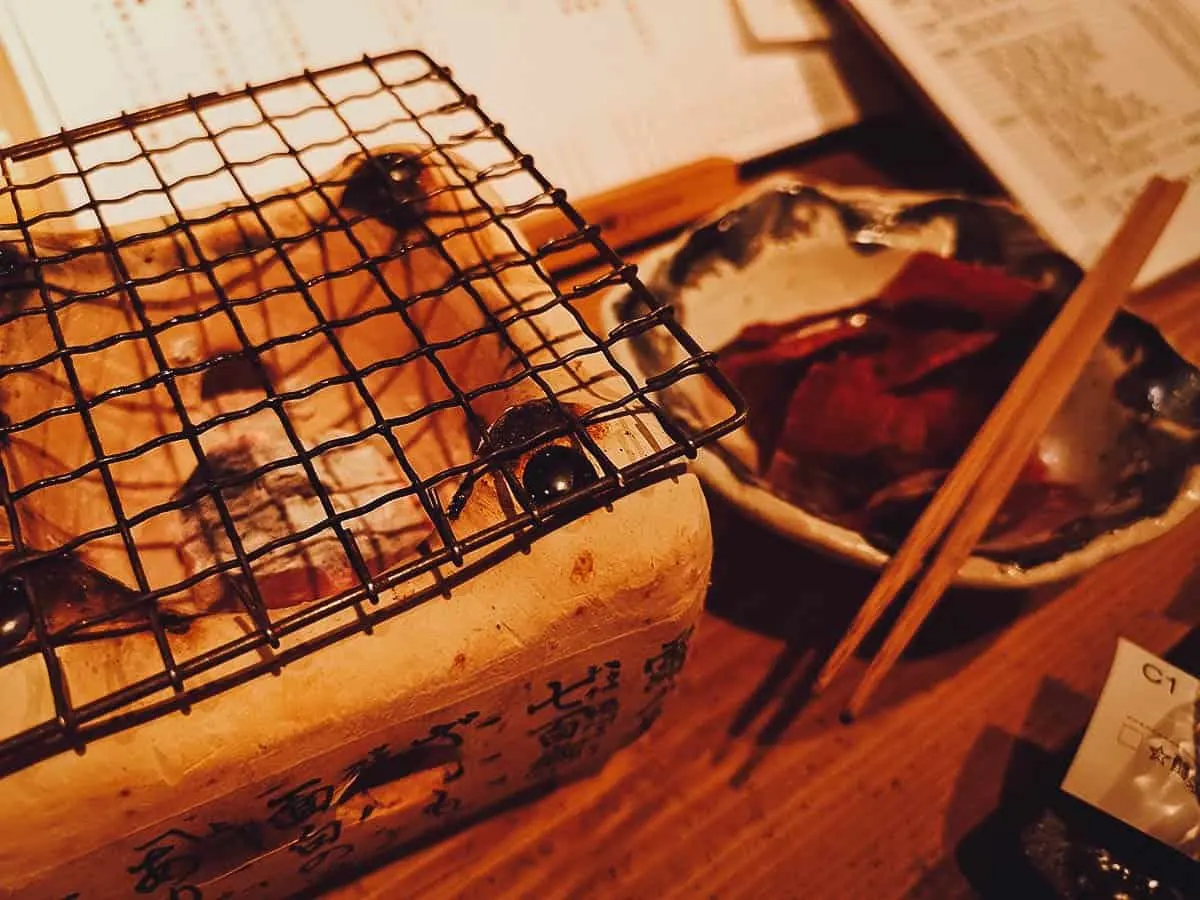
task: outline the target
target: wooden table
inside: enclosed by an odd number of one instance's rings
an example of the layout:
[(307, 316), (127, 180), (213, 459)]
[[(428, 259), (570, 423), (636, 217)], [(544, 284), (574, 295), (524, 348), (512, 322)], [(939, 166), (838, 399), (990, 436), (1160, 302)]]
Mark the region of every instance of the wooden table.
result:
[[(323, 895), (330, 900), (414, 897), (661, 898), (951, 898), (976, 896), (970, 882), (989, 878), (986, 860), (975, 866), (957, 857), (964, 840), (987, 819), (1005, 793), (1022, 790), (1021, 760), (1067, 751), (1089, 716), (1121, 635), (1161, 654), (1178, 642), (1200, 621), (1200, 515), (1153, 542), (1098, 567), (1074, 583), (1022, 593), (954, 592), (947, 596), (862, 720), (847, 727), (835, 717), (863, 663), (857, 661), (828, 696), (806, 703), (806, 683), (872, 584), (873, 575), (808, 552), (740, 518), (711, 497), (717, 557), (708, 607), (680, 688), (656, 727), (595, 775), (389, 863)], [(919, 153), (929, 169), (902, 163), (902, 178), (886, 172), (861, 146), (832, 149), (800, 164), (800, 172), (842, 182), (902, 181), (908, 186), (939, 186), (937, 154)], [(1200, 359), (1200, 276), (1182, 277), (1142, 306), (1192, 358)], [(965, 184), (960, 174), (944, 186)]]

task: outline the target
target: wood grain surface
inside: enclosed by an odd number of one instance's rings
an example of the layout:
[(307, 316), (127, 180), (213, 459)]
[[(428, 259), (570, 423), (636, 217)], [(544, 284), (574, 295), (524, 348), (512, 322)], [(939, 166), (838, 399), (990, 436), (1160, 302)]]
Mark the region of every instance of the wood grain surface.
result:
[[(863, 667), (855, 658), (828, 694), (810, 702), (805, 686), (873, 583), (874, 574), (820, 556), (756, 527), (711, 497), (717, 556), (707, 611), (677, 694), (654, 729), (592, 776), (385, 863), (321, 895), (329, 900), (424, 897), (653, 898), (952, 898), (976, 896), (974, 885), (990, 879), (986, 859), (973, 864), (963, 850), (1006, 792), (1022, 790), (1019, 760), (1031, 754), (1068, 752), (1088, 718), (1121, 635), (1161, 654), (1181, 640), (1200, 619), (1200, 517), (1068, 584), (1019, 593), (952, 591), (936, 611), (861, 719), (847, 727), (836, 716)], [(1200, 361), (1200, 275), (1190, 275), (1147, 298), (1144, 309), (1184, 354)], [(911, 164), (901, 179), (878, 168), (870, 150), (828, 152), (801, 165), (801, 172), (841, 182), (932, 184)], [(917, 153), (940, 178), (936, 157)]]

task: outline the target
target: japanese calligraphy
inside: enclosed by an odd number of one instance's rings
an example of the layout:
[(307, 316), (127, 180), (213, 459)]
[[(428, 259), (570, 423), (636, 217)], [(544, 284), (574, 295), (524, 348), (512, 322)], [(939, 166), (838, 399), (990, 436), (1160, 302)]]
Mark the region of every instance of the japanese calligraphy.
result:
[(639, 709), (635, 715), (637, 722), (635, 733), (639, 736), (647, 732), (662, 714), (664, 701), (670, 692), (669, 688), (663, 688), (659, 689), (644, 706)]
[(426, 737), (417, 739), (412, 742), (414, 747), (432, 744), (450, 744), (457, 747), (464, 743), (464, 738), (455, 729), (469, 725), (477, 719), (480, 715), (478, 711), (472, 711), (461, 717), (448, 723), (433, 725)]
[[(464, 737), (456, 730), (461, 727), (466, 727), (476, 720), (480, 715), (478, 711), (473, 711), (451, 722), (432, 726), (429, 733), (426, 737), (414, 740), (412, 745), (416, 748), (423, 747), (450, 746), (456, 748), (463, 746)], [(450, 783), (460, 778), (466, 773), (460, 758), (456, 756), (452, 761), (452, 767), (448, 769), (443, 778), (444, 783)]]
[(639, 709), (635, 715), (638, 722), (636, 732), (639, 736), (649, 730), (662, 713), (665, 699), (675, 687), (675, 679), (682, 670), (686, 661), (690, 640), (694, 630), (694, 625), (672, 640), (661, 645), (661, 652), (645, 661), (642, 669), (646, 677), (644, 692), (652, 695), (646, 704)]
[(541, 748), (541, 753), (531, 765), (527, 777), (533, 778), (552, 773), (560, 766), (577, 762), (595, 754), (600, 740), (615, 720), (619, 711), (619, 700), (613, 696), (597, 704), (579, 707), (532, 730), (529, 734), (536, 737)]
[(589, 666), (586, 675), (577, 681), (567, 684), (557, 680), (546, 682), (551, 694), (546, 700), (527, 705), (527, 714), (533, 715), (545, 708), (552, 707), (559, 712), (567, 712), (581, 707), (601, 693), (617, 689), (619, 685), (621, 662), (611, 659), (600, 666)]
[(672, 640), (661, 645), (661, 653), (646, 660), (643, 667), (647, 680), (645, 691), (649, 692), (662, 685), (673, 687), (676, 677), (682, 670), (686, 661), (691, 637), (694, 631), (694, 625)]
[(447, 791), (438, 789), (434, 791), (434, 798), (432, 802), (422, 809), (426, 815), (438, 817), (458, 811), (461, 807), (461, 800), (450, 796)]
[(144, 854), (139, 862), (127, 868), (129, 874), (139, 876), (133, 888), (138, 894), (150, 894), (155, 892), (165, 884), (180, 889), (196, 890), (183, 883), (197, 873), (201, 865), (199, 850), (202, 841), (201, 837), (176, 829), (172, 829), (135, 848), (135, 850)]
[[(424, 736), (413, 739), (406, 750), (394, 751), (385, 744), (378, 746), (346, 769), (346, 775), (353, 777), (352, 785), (338, 803), (361, 793), (369, 793), (372, 788), (415, 772), (441, 765), (445, 766), (442, 775), (442, 784), (450, 784), (462, 778), (466, 774), (460, 749), (464, 744), (469, 729), (494, 727), (503, 721), (502, 716), (494, 715), (484, 718), (479, 710), (472, 710), (450, 720), (432, 725)], [(461, 808), (461, 801), (451, 797), (447, 791), (437, 790), (424, 810), (427, 815), (440, 816)], [(374, 804), (369, 804), (361, 811), (360, 822), (368, 819), (375, 811)]]
[(341, 834), (341, 823), (335, 820), (318, 827), (311, 824), (304, 827), (298, 840), (289, 847), (289, 851), (299, 853), (303, 855), (311, 855), (326, 845), (336, 843)]
[(209, 823), (209, 834), (204, 840), (207, 853), (232, 851), (237, 852), (253, 851), (262, 852), (267, 850), (259, 822), (250, 821), (237, 823), (215, 822)]
[[(334, 790), (332, 786), (322, 784), (319, 779), (312, 779), (278, 797), (268, 799), (267, 808), (273, 810), (267, 821), (275, 828), (283, 830), (302, 825), (318, 814), (327, 810), (330, 806), (333, 798)], [(273, 793), (277, 788), (267, 793)]]
[[(299, 835), (288, 847), (288, 851), (305, 857), (299, 872), (307, 874), (331, 861), (341, 859), (353, 853), (353, 845), (340, 843), (342, 823), (336, 820), (320, 824), (310, 821), (331, 808), (335, 794), (334, 787), (314, 778), (281, 794), (276, 786), (262, 796), (269, 796), (267, 807), (272, 812), (267, 821), (276, 829), (283, 830), (299, 827)], [(374, 750), (367, 758), (352, 765), (349, 771), (361, 773), (370, 765), (386, 758), (386, 746)]]
[(383, 744), (370, 750), (365, 758), (357, 760), (345, 769), (345, 775), (356, 779), (369, 769), (386, 763), (390, 759), (388, 744)]
[(237, 823), (213, 822), (208, 824), (206, 832), (195, 833), (179, 829), (171, 829), (134, 849), (143, 856), (136, 864), (126, 869), (138, 879), (134, 886), (135, 893), (148, 894), (155, 893), (161, 887), (167, 887), (169, 900), (201, 900), (201, 890), (188, 882), (199, 872), (205, 861), (214, 857), (230, 855), (240, 858), (248, 853), (265, 849), (260, 826), (254, 822)]
[(553, 680), (546, 683), (549, 695), (541, 701), (528, 704), (527, 711), (530, 716), (549, 708), (561, 714), (527, 732), (538, 739), (540, 752), (526, 774), (531, 779), (553, 774), (560, 765), (573, 763), (596, 753), (599, 741), (617, 717), (619, 702), (617, 697), (605, 695), (620, 688), (621, 663), (614, 659), (598, 665), (589, 665), (584, 676), (572, 682)]
[(328, 861), (343, 858), (353, 852), (353, 845), (337, 843), (341, 836), (341, 822), (334, 820), (319, 827), (309, 824), (304, 827), (298, 840), (289, 846), (289, 851), (308, 857), (300, 867), (300, 871), (306, 874), (312, 872)]

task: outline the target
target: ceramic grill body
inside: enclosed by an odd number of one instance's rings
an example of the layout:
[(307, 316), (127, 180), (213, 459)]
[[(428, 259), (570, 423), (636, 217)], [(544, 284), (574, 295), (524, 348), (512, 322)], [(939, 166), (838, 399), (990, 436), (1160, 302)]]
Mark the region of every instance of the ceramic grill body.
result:
[[(708, 582), (712, 549), (705, 498), (683, 461), (701, 443), (738, 426), (738, 399), (710, 432), (685, 431), (656, 404), (654, 392), (684, 378), (715, 377), (702, 353), (649, 299), (645, 316), (622, 334), (596, 335), (574, 305), (589, 294), (635, 278), (597, 241), (613, 267), (596, 282), (566, 292), (544, 272), (545, 249), (526, 246), (519, 219), (532, 205), (559, 210), (581, 228), (573, 244), (596, 238), (448, 75), (420, 54), (401, 54), (238, 94), (290, 148), (277, 156), (305, 177), (264, 193), (251, 187), (228, 144), (250, 126), (213, 127), (221, 98), (34, 143), (0, 157), (8, 185), (20, 185), (19, 164), (50, 153), (68, 154), (86, 197), (68, 216), (9, 188), (10, 223), (0, 225), (0, 454), (6, 549), (0, 581), (0, 897), (282, 897), (483, 815), (498, 805), (592, 770), (655, 723), (683, 671)], [(151, 184), (125, 200), (153, 195), (170, 206), (159, 218), (106, 218), (93, 139), (131, 142)], [(286, 127), (306, 114), (268, 115), (272, 91), (306, 91), (341, 129), (336, 160), (319, 167)], [(612, 343), (654, 328), (681, 342), (694, 357), (641, 383), (615, 364)], [(197, 144), (213, 147), (236, 196), (211, 206), (186, 205), (175, 196), (201, 175), (169, 176), (170, 155)], [(365, 93), (332, 83), (361, 76), (399, 107), (383, 120), (410, 140), (364, 142), (349, 112)], [(203, 125), (200, 136), (155, 150), (146, 135), (176, 115)], [(502, 200), (494, 181), (508, 175), (532, 178), (529, 202)], [(490, 166), (468, 159), (475, 138), (508, 155)], [(447, 94), (421, 103), (404, 97), (419, 88)]]

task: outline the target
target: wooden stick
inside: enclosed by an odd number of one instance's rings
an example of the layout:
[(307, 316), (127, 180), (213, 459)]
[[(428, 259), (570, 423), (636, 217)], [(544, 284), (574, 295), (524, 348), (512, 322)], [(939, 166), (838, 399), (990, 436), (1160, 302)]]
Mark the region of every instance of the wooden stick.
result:
[[(1110, 323), (1129, 286), (1156, 243), (1186, 189), (1186, 184), (1152, 178), (1094, 267), (1056, 317), (1049, 329), (888, 565), (847, 632), (817, 678), (815, 692), (826, 688), (901, 590), (918, 572), (940, 537), (974, 492), (973, 487), (1016, 432), (1028, 437), (1026, 453), (1019, 455), (1015, 446), (1010, 452), (1018, 461), (1013, 480)], [(863, 704), (909, 640), (898, 621), (895, 632), (850, 703), (848, 712), (853, 715)], [(922, 612), (914, 600), (902, 621), (916, 629), (929, 611)], [(951, 579), (974, 545), (973, 540), (963, 555), (945, 577)], [(1035, 392), (1040, 391), (1036, 404), (1042, 410), (1036, 419), (1029, 415)], [(1055, 373), (1056, 392), (1042, 382), (1052, 369)], [(944, 588), (935, 592), (932, 587), (921, 595), (935, 603)], [(1013, 481), (1008, 482), (987, 519), (993, 515)], [(999, 472), (988, 479), (993, 487), (1004, 482)], [(966, 535), (958, 537), (953, 549), (958, 553)], [(1044, 415), (1044, 424), (1033, 431)]]
[[(733, 198), (742, 187), (736, 162), (725, 158), (708, 158), (639, 180), (612, 190), (573, 201), (580, 214), (590, 223), (600, 227), (602, 236), (609, 245), (618, 249), (695, 221)], [(557, 210), (538, 211), (517, 221), (532, 247), (539, 247), (548, 241), (574, 233), (574, 226)], [(542, 261), (548, 271), (555, 272), (591, 261), (596, 253), (589, 242), (549, 254)]]

